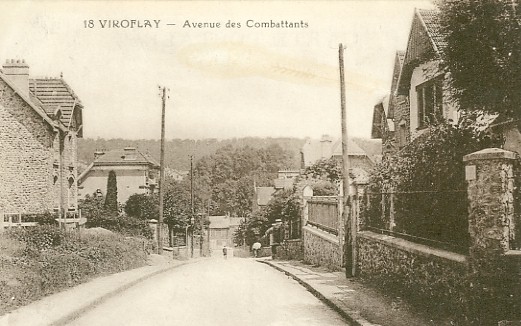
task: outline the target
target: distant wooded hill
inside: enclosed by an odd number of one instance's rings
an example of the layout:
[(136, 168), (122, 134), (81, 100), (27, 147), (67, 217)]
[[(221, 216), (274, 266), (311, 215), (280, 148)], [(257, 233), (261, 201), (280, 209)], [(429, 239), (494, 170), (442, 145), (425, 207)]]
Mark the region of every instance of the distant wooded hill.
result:
[[(274, 144), (278, 144), (292, 156), (291, 165), (286, 168), (293, 169), (300, 167), (300, 150), (305, 142), (305, 139), (293, 138), (264, 138), (248, 137), (246, 138), (237, 138), (220, 140), (216, 139), (205, 139), (201, 140), (179, 139), (167, 140), (165, 143), (165, 162), (167, 167), (179, 170), (189, 170), (190, 166), (190, 155), (194, 155), (194, 163), (202, 157), (214, 154), (217, 149), (229, 145), (236, 147), (249, 146), (257, 149), (264, 148)], [(122, 149), (125, 147), (135, 147), (140, 151), (148, 154), (159, 162), (160, 150), (160, 140), (154, 140), (97, 139), (87, 139), (78, 139), (78, 160), (85, 164), (90, 164), (93, 160), (95, 150), (102, 150)]]

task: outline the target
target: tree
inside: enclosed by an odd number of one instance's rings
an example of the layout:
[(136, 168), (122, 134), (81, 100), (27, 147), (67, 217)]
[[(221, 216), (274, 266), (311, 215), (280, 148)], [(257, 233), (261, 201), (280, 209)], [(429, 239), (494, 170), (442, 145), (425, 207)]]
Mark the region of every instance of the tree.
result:
[(170, 182), (166, 183), (164, 199), (164, 206), (163, 210), (164, 214), (164, 221), (169, 227), (171, 229), (179, 231), (184, 229), (190, 222), (191, 215), (190, 198), (190, 180), (177, 181), (171, 180)]
[(503, 113), (508, 117), (515, 118), (521, 118), (521, 9), (516, 0), (440, 0), (439, 4), (442, 29), (446, 42), (446, 46), (442, 51), (442, 64), (446, 71), (450, 73), (449, 83), (454, 97), (458, 102), (461, 109), (470, 111), (481, 110), (486, 112)]
[(127, 215), (133, 217), (143, 220), (158, 219), (159, 202), (157, 195), (141, 194), (134, 194), (130, 196), (125, 204), (124, 210)]
[(104, 197), (96, 192), (91, 195), (86, 195), (84, 199), (80, 199), (78, 205), (81, 210), (83, 217), (87, 218), (88, 223), (91, 221), (101, 217), (106, 214), (104, 207)]
[(330, 196), (339, 195), (338, 186), (342, 178), (343, 173), (341, 167), (333, 157), (329, 159), (322, 159), (305, 169), (303, 176), (312, 180), (313, 195), (317, 196)]
[(217, 205), (212, 212), (218, 214), (229, 214), (237, 216), (246, 216), (251, 213), (254, 182), (259, 186), (270, 186), (279, 169), (286, 168), (291, 165), (291, 155), (278, 145), (271, 145), (265, 148), (258, 149), (248, 146), (235, 148), (229, 145), (219, 149), (214, 155), (206, 156), (196, 162), (194, 186), (198, 199), (208, 203), (209, 200)]
[(339, 182), (342, 178), (342, 169), (334, 158), (328, 159), (322, 159), (318, 161), (312, 165), (306, 168), (303, 174), (308, 177), (321, 180), (326, 180), (332, 182)]
[(117, 189), (117, 182), (116, 175), (115, 171), (111, 170), (112, 171), (109, 171), (107, 183), (107, 188), (105, 200), (104, 207), (107, 211), (114, 213), (118, 212)]

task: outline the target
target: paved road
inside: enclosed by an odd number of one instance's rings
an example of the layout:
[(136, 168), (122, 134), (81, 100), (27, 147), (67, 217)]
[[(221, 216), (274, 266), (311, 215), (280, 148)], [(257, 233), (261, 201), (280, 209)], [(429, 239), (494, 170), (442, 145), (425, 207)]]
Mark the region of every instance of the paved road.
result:
[(184, 265), (152, 278), (133, 287), (81, 316), (68, 325), (123, 325), (127, 326), (134, 325), (144, 326), (149, 325), (206, 325), (247, 326), (254, 325), (271, 326), (346, 325), (345, 321), (337, 314), (317, 299), (292, 279), (266, 265), (253, 260), (236, 258), (225, 260), (221, 258), (203, 260), (193, 264)]

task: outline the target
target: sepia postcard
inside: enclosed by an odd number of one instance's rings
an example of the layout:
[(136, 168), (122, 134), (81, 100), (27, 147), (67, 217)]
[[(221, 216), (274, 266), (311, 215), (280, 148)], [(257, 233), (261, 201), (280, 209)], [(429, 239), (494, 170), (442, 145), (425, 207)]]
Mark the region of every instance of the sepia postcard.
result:
[[(300, 325), (512, 325), (519, 316), (520, 282), (519, 176), (517, 158), (521, 136), (519, 120), (490, 110), (460, 110), (459, 104), (499, 94), (494, 85), (516, 88), (514, 73), (500, 74), (521, 61), (521, 53), (508, 47), (518, 41), (521, 23), (518, 1), (440, 1), (445, 7), (426, 0), (266, 1), (120, 1), (0, 0), (0, 325), (228, 325), (291, 326)], [(459, 74), (489, 54), (495, 65), (478, 78), (462, 78)], [(481, 82), (495, 89), (464, 98), (465, 92)], [(485, 41), (468, 43), (459, 31), (478, 31)], [(442, 28), (440, 10), (454, 35), (460, 35), (461, 47)], [(462, 62), (451, 61), (458, 51), (464, 51)], [(501, 76), (488, 85), (488, 77), (497, 73)]]

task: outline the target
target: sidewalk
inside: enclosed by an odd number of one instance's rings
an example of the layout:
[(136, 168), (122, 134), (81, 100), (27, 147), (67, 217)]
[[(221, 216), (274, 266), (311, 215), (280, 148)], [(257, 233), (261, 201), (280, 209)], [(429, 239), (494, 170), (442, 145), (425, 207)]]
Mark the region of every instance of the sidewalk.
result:
[(313, 294), (331, 307), (353, 325), (360, 326), (400, 326), (409, 325), (420, 326), (435, 325), (436, 323), (414, 313), (411, 308), (398, 298), (386, 297), (374, 289), (369, 288), (356, 278), (346, 279), (344, 272), (330, 272), (323, 268), (306, 265), (298, 261), (282, 261), (262, 258), (257, 260), (269, 265), (293, 278), (305, 287)]
[(91, 281), (43, 298), (0, 317), (0, 326), (33, 326), (54, 325), (52, 326), (64, 325), (72, 320), (84, 312), (90, 309), (136, 284), (150, 277), (188, 263), (195, 263), (199, 259), (187, 260), (189, 261), (170, 260), (166, 261), (160, 257), (150, 256), (149, 262), (150, 266), (146, 266), (119, 273), (97, 278)]

